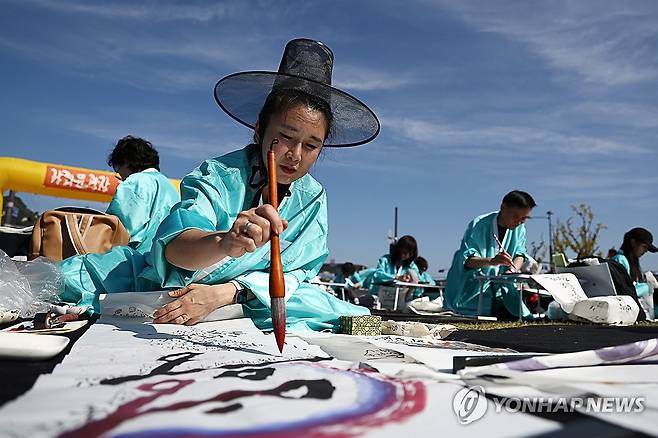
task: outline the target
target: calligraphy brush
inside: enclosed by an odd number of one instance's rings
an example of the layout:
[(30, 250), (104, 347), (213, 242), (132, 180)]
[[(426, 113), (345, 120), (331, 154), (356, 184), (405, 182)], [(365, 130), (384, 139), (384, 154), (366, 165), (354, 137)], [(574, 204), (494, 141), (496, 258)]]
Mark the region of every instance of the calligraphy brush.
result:
[[(271, 245), (270, 254), (269, 292), (271, 300), (271, 316), (274, 333), (278, 348), (282, 352), (285, 340), (285, 326), (286, 320), (285, 297), (285, 284), (284, 280), (280, 249), (280, 239), (278, 233), (272, 228), (270, 241)], [(273, 146), (278, 143), (278, 139), (273, 139), (267, 154), (269, 186), (269, 203), (273, 206), (275, 210), (278, 210), (277, 175), (277, 167), (273, 150)]]
[[(495, 233), (494, 232), (493, 236), (499, 247), (499, 252), (501, 253), (506, 252), (501, 242)], [(509, 267), (510, 272), (515, 273), (517, 273), (518, 272), (515, 266), (510, 266), (512, 267)]]
[(499, 252), (503, 252), (505, 251), (501, 242), (495, 233), (493, 234), (492, 234), (495, 240), (499, 247)]

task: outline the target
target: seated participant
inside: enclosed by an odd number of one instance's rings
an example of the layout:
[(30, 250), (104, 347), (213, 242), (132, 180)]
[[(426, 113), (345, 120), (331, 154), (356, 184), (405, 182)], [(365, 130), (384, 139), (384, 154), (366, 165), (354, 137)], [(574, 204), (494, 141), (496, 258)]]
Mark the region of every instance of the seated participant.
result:
[[(630, 230), (624, 234), (623, 242), (619, 250), (611, 259), (617, 261), (623, 266), (633, 282), (638, 298), (642, 301), (653, 294), (653, 288), (646, 282), (640, 266), (639, 259), (648, 252), (658, 252), (658, 248), (653, 243), (653, 239), (652, 235), (647, 229), (637, 227)], [(655, 316), (655, 311), (654, 314), (647, 316), (652, 320)]]
[[(356, 272), (356, 268), (352, 262), (346, 262), (341, 265), (341, 270), (336, 276), (334, 280), (335, 283), (345, 283), (346, 287), (350, 288), (354, 287), (354, 282), (353, 284), (352, 277)], [(334, 290), (339, 293), (339, 287), (334, 285)]]
[(122, 181), (117, 188), (116, 192), (106, 212), (113, 215), (117, 216), (130, 234), (129, 245), (141, 252), (146, 252), (150, 250), (153, 237), (158, 227), (173, 205), (180, 200), (180, 196), (167, 177), (159, 171), (159, 155), (150, 142), (138, 137), (126, 136), (118, 141), (115, 147), (108, 157), (107, 162), (120, 177)]
[[(182, 201), (174, 206), (159, 228), (150, 253), (146, 257), (124, 246), (105, 255), (87, 255), (83, 268), (66, 276), (66, 291), (63, 297), (71, 301), (93, 302), (98, 312), (96, 294), (105, 292), (178, 288), (169, 294), (176, 299), (156, 312), (156, 323), (195, 324), (217, 308), (233, 303), (241, 303), (244, 314), (265, 330), (271, 329), (269, 282), (269, 240), (272, 229), (281, 235), (283, 268), (286, 286), (287, 325), (289, 329), (334, 329), (340, 315), (368, 314), (367, 309), (342, 301), (308, 283), (319, 271), (327, 255), (327, 203), (324, 188), (308, 173), (324, 147), (356, 146), (372, 140), (379, 133), (379, 123), (373, 112), (358, 100), (330, 86), (333, 56), (329, 48), (316, 41), (300, 39), (288, 42), (278, 72), (247, 72), (230, 75), (219, 81), (215, 88), (215, 97), (221, 108), (238, 121), (254, 129), (253, 143), (240, 150), (204, 162), (181, 182)], [(275, 154), (280, 200), (278, 211), (268, 204), (268, 176), (266, 155), (271, 146)]]
[(424, 284), (435, 285), (436, 283), (429, 273), (427, 272), (428, 268), (428, 263), (426, 259), (420, 256), (415, 259), (415, 263), (418, 268), (419, 272), (418, 283)]
[[(526, 232), (524, 223), (536, 205), (535, 201), (528, 193), (520, 191), (512, 191), (503, 198), (500, 210), (479, 216), (470, 222), (464, 234), (460, 247), (455, 253), (451, 267), (448, 273), (445, 294), (445, 304), (447, 308), (464, 315), (477, 315), (480, 286), (478, 276), (483, 275), (494, 275), (518, 271), (526, 257)], [(485, 280), (484, 286), (482, 315), (495, 316), (519, 316), (519, 293), (510, 285), (493, 284)], [(525, 305), (522, 312), (524, 317), (531, 316)]]
[[(419, 273), (418, 280), (418, 284), (436, 285), (436, 283), (429, 273), (427, 272), (428, 268), (428, 263), (426, 259), (420, 256), (415, 259), (415, 263), (418, 268)], [(413, 298), (421, 297), (424, 293), (424, 288), (418, 288), (414, 291)]]
[(380, 285), (392, 284), (394, 281), (413, 282), (417, 281), (419, 274), (418, 268), (414, 262), (418, 252), (416, 238), (406, 235), (390, 245), (390, 253), (379, 258), (377, 267), (363, 270), (354, 275), (359, 285), (369, 289), (372, 294), (377, 294)]

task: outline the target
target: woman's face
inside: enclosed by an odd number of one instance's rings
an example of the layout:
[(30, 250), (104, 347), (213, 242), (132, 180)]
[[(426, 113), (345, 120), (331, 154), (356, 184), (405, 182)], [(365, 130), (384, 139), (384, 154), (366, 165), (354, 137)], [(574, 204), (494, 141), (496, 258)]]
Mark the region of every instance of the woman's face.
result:
[(634, 254), (637, 258), (641, 257), (647, 252), (649, 247), (648, 244), (640, 242), (634, 239), (632, 241), (632, 246)]
[(319, 156), (327, 130), (327, 122), (323, 113), (303, 105), (297, 105), (272, 116), (265, 131), (262, 146), (263, 161), (267, 164), (267, 153), (269, 146), (274, 138), (278, 138), (278, 143), (273, 146), (274, 155), (277, 166), (277, 178), (279, 183), (289, 184), (305, 175), (313, 165)]

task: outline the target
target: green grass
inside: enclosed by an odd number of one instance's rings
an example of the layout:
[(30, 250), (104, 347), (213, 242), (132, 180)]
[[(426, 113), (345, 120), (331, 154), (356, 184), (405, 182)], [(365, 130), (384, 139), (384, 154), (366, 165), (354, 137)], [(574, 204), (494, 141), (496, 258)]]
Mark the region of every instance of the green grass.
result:
[[(587, 323), (571, 321), (536, 321), (520, 322), (516, 321), (488, 322), (479, 322), (475, 323), (467, 322), (450, 323), (461, 330), (493, 330), (515, 328), (534, 326), (561, 325), (582, 325)], [(635, 324), (634, 326), (649, 327), (658, 327), (658, 322), (652, 321), (643, 321)], [(598, 324), (590, 324), (593, 325), (600, 325)]]

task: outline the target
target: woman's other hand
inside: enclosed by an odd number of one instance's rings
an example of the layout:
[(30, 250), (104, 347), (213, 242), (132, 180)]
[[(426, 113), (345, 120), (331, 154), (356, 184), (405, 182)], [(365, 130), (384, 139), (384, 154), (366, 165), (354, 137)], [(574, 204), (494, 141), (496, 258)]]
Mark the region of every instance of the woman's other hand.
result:
[(169, 297), (178, 298), (159, 309), (154, 314), (154, 323), (166, 323), (192, 325), (196, 324), (213, 311), (226, 305), (233, 303), (236, 290), (235, 286), (231, 283), (213, 285), (193, 284), (183, 288), (169, 292)]

